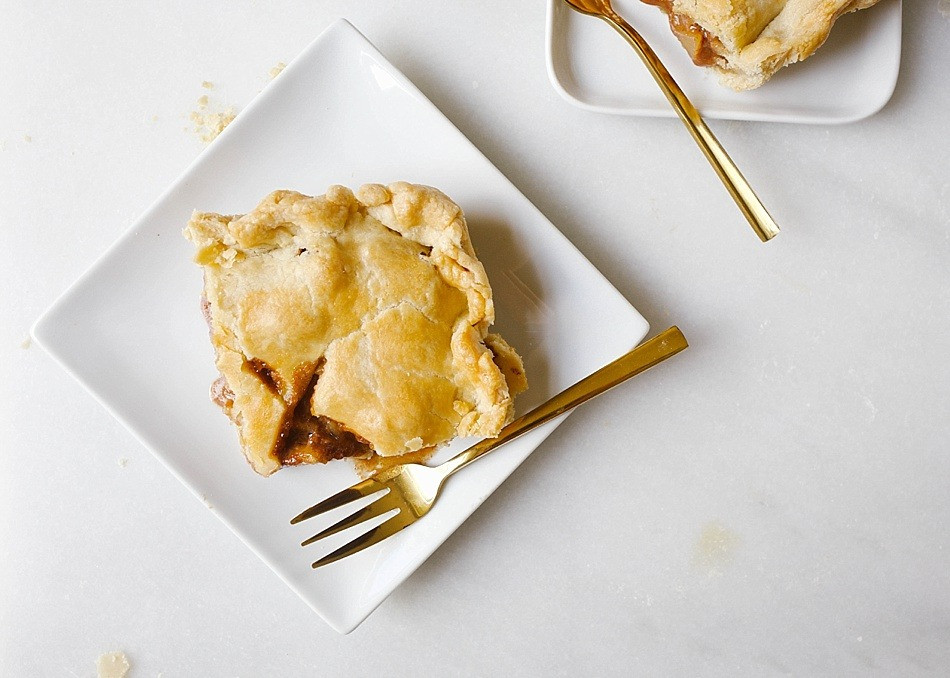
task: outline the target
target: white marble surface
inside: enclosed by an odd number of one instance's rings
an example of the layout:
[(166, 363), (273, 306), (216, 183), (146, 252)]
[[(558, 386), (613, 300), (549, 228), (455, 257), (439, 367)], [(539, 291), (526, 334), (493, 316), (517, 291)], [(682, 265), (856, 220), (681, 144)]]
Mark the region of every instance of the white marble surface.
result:
[[(785, 229), (767, 247), (757, 243), (678, 121), (600, 117), (570, 107), (549, 87), (543, 66), (543, 3), (303, 2), (54, 3), (5, 0), (0, 61), (0, 382), (0, 676), (93, 676), (99, 653), (123, 649), (133, 665), (131, 676), (608, 675), (945, 675), (950, 668), (950, 165), (945, 36), (950, 25), (947, 0), (905, 3), (904, 60), (896, 94), (881, 114), (845, 127), (716, 122), (714, 128)], [(202, 149), (186, 118), (202, 93), (219, 105), (246, 106), (277, 61), (288, 61), (337, 16), (348, 16), (587, 255), (658, 329), (676, 322), (691, 340), (691, 350), (570, 418), (434, 556), (352, 635), (340, 637), (322, 622), (44, 353), (28, 343), (29, 326)]]

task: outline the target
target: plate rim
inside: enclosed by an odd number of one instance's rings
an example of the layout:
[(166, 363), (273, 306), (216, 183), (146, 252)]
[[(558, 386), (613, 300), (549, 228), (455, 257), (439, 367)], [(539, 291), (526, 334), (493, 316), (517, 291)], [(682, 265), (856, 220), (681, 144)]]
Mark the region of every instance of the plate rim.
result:
[[(797, 124), (826, 125), (840, 125), (858, 122), (874, 115), (885, 107), (895, 92), (900, 70), (903, 32), (899, 31), (896, 37), (892, 66), (888, 73), (887, 85), (879, 97), (870, 100), (857, 113), (840, 115), (781, 114), (767, 111), (747, 112), (715, 108), (699, 109), (703, 117), (710, 119)], [(562, 81), (554, 62), (555, 50), (566, 49), (560, 36), (555, 36), (555, 12), (561, 11), (570, 12), (568, 8), (562, 6), (565, 0), (547, 0), (545, 28), (545, 65), (548, 78), (553, 88), (562, 98), (580, 109), (603, 114), (636, 117), (659, 118), (678, 118), (674, 110), (666, 105), (654, 108), (643, 108), (635, 106), (613, 106), (594, 104), (575, 96)], [(902, 0), (894, 0), (898, 7), (902, 22)]]
[[(149, 206), (43, 311), (30, 327), (30, 335), (47, 354), (91, 396), (200, 501), (201, 489), (180, 473), (162, 450), (148, 442), (136, 423), (118, 412), (93, 384), (71, 364), (56, 334), (63, 330), (63, 321), (57, 316), (69, 307), (74, 297), (84, 289), (127, 241), (135, 237), (136, 233), (191, 175), (195, 168), (214, 145), (213, 141), (190, 161)], [(305, 58), (324, 41), (336, 36), (346, 42), (347, 48), (370, 53), (384, 67), (402, 89), (419, 104), (432, 112), (457, 135), (460, 142), (465, 144), (483, 160), (487, 171), (495, 173), (512, 193), (520, 198), (550, 229), (551, 236), (573, 251), (587, 265), (588, 273), (600, 278), (630, 310), (632, 319), (640, 329), (630, 335), (631, 348), (649, 334), (649, 322), (606, 277), (484, 154), (473, 142), (351, 23), (343, 17), (333, 21), (310, 42), (287, 67), (288, 72), (301, 57)], [(318, 608), (312, 595), (304, 591), (282, 572), (282, 566), (249, 539), (251, 530), (243, 528), (226, 513), (214, 511), (215, 516), (253, 553), (259, 558), (327, 624), (341, 634), (350, 633), (375, 611), (429, 556), (394, 580), (392, 587), (364, 608), (350, 606), (340, 614), (330, 605)], [(454, 528), (441, 538), (436, 537), (431, 540), (433, 554), (454, 532)], [(566, 413), (540, 430), (546, 430), (544, 438), (566, 418)], [(465, 515), (463, 523), (492, 492), (488, 492), (477, 501)], [(258, 94), (243, 110), (249, 111), (263, 99)], [(225, 138), (233, 130), (226, 128), (218, 138)], [(525, 458), (537, 449), (540, 442), (532, 447)], [(513, 469), (502, 478), (502, 482), (510, 476)]]

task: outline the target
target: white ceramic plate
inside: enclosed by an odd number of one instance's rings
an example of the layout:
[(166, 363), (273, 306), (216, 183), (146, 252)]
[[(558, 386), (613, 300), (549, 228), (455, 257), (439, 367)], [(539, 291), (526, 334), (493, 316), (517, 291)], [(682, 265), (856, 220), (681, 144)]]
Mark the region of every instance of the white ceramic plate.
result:
[[(244, 461), (229, 421), (208, 399), (208, 386), (215, 376), (212, 351), (198, 305), (202, 276), (180, 231), (194, 209), (233, 213), (251, 210), (259, 199), (277, 187), (321, 194), (328, 185), (405, 180), (439, 186), (465, 208), (472, 237), (494, 286), (498, 328), (524, 356), (531, 387), (517, 403), (522, 413), (639, 343), (649, 329), (644, 319), (551, 224), (462, 134), (350, 24), (341, 20), (329, 27), (255, 100), (131, 228), (36, 324), (32, 336), (89, 390), (337, 631), (350, 632), (437, 548), (553, 429), (557, 421), (516, 441), (452, 478), (436, 508), (421, 522), (372, 549), (314, 572), (310, 562), (349, 539), (345, 533), (329, 546), (301, 548), (299, 543), (335, 517), (290, 526), (289, 520), (301, 510), (358, 479), (347, 463), (287, 469), (267, 479), (255, 475)], [(451, 455), (473, 441), (459, 441), (441, 456)]]
[[(720, 85), (712, 71), (695, 67), (669, 28), (666, 16), (660, 9), (636, 0), (613, 0), (614, 7), (638, 29), (703, 115), (710, 118), (823, 124), (852, 122), (874, 114), (886, 104), (895, 89), (900, 60), (901, 36), (901, 0), (884, 0), (874, 7), (841, 17), (824, 45), (809, 59), (781, 70), (761, 88), (740, 94)], [(555, 89), (573, 104), (598, 112), (633, 115), (672, 117), (676, 115), (634, 51), (619, 34), (603, 21), (571, 11), (563, 0), (548, 0), (546, 48), (548, 74)]]

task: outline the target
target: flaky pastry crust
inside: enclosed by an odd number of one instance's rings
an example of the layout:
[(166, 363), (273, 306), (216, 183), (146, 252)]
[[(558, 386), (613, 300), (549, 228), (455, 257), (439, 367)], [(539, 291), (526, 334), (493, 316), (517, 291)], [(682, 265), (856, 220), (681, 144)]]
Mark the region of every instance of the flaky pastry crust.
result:
[(275, 191), (243, 217), (195, 212), (184, 233), (197, 247), (196, 260), (204, 269), (206, 306), (217, 365), (227, 385), (219, 384), (217, 398), (237, 425), (246, 457), (257, 472), (268, 476), (283, 465), (302, 461), (286, 455), (290, 426), (305, 415), (379, 456), (393, 456), (438, 446), (456, 435), (493, 436), (512, 418), (512, 395), (525, 386), (521, 358), (503, 339), (487, 332), (494, 319), (492, 293), (484, 268), (475, 255), (461, 209), (437, 189), (400, 182), (389, 185), (369, 184), (354, 193), (342, 186), (331, 186), (324, 196), (311, 197), (291, 191)]
[[(671, 25), (698, 64), (710, 66), (718, 71), (722, 83), (738, 91), (758, 88), (782, 67), (807, 59), (824, 43), (837, 19), (843, 14), (872, 6), (879, 0), (643, 0), (662, 7), (669, 14)], [(690, 27), (702, 29), (702, 36)]]

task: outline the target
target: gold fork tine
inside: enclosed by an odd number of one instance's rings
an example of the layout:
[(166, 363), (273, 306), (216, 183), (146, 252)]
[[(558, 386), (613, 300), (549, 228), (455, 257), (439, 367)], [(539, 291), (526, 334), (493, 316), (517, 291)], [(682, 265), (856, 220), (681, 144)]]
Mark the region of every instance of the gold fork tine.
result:
[(312, 568), (315, 569), (347, 557), (372, 546), (389, 537), (415, 522), (415, 518), (411, 512), (403, 510), (386, 521), (318, 560), (312, 563)]
[(305, 510), (291, 520), (291, 524), (296, 524), (334, 509), (387, 488), (387, 486), (373, 478), (369, 478), (337, 493)]
[(382, 515), (393, 509), (405, 510), (405, 502), (401, 500), (398, 491), (390, 489), (388, 493), (379, 497), (373, 502), (361, 508), (352, 514), (345, 517), (323, 530), (302, 542), (300, 546), (305, 546)]

